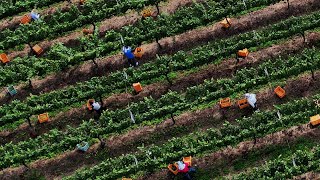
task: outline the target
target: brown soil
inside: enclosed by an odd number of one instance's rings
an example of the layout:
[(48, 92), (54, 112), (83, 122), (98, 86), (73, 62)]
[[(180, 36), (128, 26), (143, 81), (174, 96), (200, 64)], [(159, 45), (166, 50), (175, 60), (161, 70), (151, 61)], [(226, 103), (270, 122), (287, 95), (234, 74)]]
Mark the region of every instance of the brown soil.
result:
[[(316, 10), (320, 8), (320, 3), (316, 0), (304, 0), (306, 1), (293, 0), (291, 3), (291, 7), (288, 12), (286, 4), (280, 3), (273, 5), (261, 10), (251, 13), (251, 16), (248, 15), (242, 16), (238, 19), (232, 19), (233, 25), (228, 31), (222, 30), (218, 22), (214, 25), (193, 30), (173, 37), (164, 38), (158, 42), (163, 46), (161, 52), (156, 43), (147, 44), (142, 46), (145, 50), (144, 58), (140, 59), (140, 65), (155, 58), (156, 54), (163, 54), (167, 52), (173, 53), (180, 50), (196, 46), (218, 38), (223, 38), (261, 27), (287, 18), (293, 15), (299, 15)], [(19, 92), (14, 99), (24, 99), (31, 93), (35, 94), (47, 92), (56, 89), (62, 88), (80, 81), (85, 81), (95, 76), (104, 76), (114, 71), (119, 70), (127, 66), (127, 64), (122, 55), (117, 55), (98, 60), (99, 68), (96, 69), (94, 64), (87, 62), (81, 65), (76, 66), (68, 70), (47, 76), (45, 79), (38, 79), (33, 80), (34, 89), (32, 91), (26, 88), (22, 84), (17, 87)], [(0, 104), (11, 102), (10, 98), (0, 98)], [(1, 97), (6, 96), (2, 92)]]
[(306, 173), (302, 175), (294, 177), (293, 180), (320, 180), (320, 173), (318, 172), (310, 172)]
[[(73, 68), (67, 72), (60, 73), (60, 77), (64, 77), (55, 80), (56, 76), (49, 76), (39, 82), (37, 80), (33, 82), (35, 87), (31, 90), (28, 85), (21, 84), (16, 87), (19, 92), (14, 98), (6, 96), (6, 92), (4, 89), (0, 94), (0, 105), (6, 103), (10, 102), (14, 99), (22, 100), (29, 96), (30, 93), (35, 94), (44, 92), (48, 92), (55, 89), (64, 87), (68, 85), (76, 84), (76, 81), (67, 81), (69, 75), (74, 73), (78, 73), (84, 70), (81, 70), (83, 67), (88, 74), (90, 78), (96, 76), (100, 76), (104, 75), (105, 68), (101, 68), (95, 69), (95, 66), (90, 66), (88, 70), (85, 65), (81, 66), (77, 66), (76, 68)], [(108, 30), (115, 29), (119, 29), (126, 25), (134, 24), (140, 18), (139, 13), (135, 12), (125, 16), (115, 17), (103, 21), (101, 26), (99, 32), (102, 37)], [(46, 40), (38, 44), (45, 50), (59, 42), (65, 45), (70, 46), (75, 46), (80, 43), (77, 38), (82, 35), (82, 32), (75, 32), (66, 36), (58, 38), (54, 40), (48, 41)], [(173, 14), (180, 7), (189, 5), (194, 2), (191, 0), (185, 0), (181, 1), (175, 0), (170, 0), (166, 6), (160, 7), (160, 11)], [(18, 56), (21, 57), (26, 56), (32, 51), (28, 45), (24, 45), (24, 49), (21, 51), (15, 51), (8, 54), (9, 58), (13, 59), (13, 58)], [(35, 84), (41, 83), (40, 87)], [(197, 0), (198, 3), (203, 0)], [(93, 28), (91, 24), (90, 26), (91, 30)], [(47, 86), (46, 84), (51, 84), (51, 86)]]
[[(124, 26), (131, 25), (137, 22), (142, 16), (137, 12), (133, 11), (123, 16), (116, 16), (107, 19), (101, 22), (99, 29), (99, 34), (102, 38), (106, 33), (108, 31), (112, 29), (116, 30)], [(40, 47), (42, 47), (44, 51), (48, 51), (50, 47), (57, 43), (61, 43), (67, 46), (73, 47), (79, 45), (80, 41), (77, 39), (83, 35), (82, 31), (77, 30), (61, 37), (59, 37), (53, 40), (45, 40), (41, 42), (37, 43)], [(179, 8), (183, 6), (188, 6), (195, 2), (191, 0), (171, 0), (164, 6), (160, 7), (160, 12), (172, 14)], [(31, 51), (30, 47), (26, 44), (24, 49), (20, 51), (9, 51), (8, 54), (9, 58), (13, 59), (16, 57), (23, 57), (28, 55)], [(71, 6), (68, 5), (68, 3), (64, 3), (63, 8), (64, 11), (68, 11)], [(51, 11), (48, 10), (52, 15), (57, 9), (53, 7)], [(89, 29), (93, 29), (93, 25), (86, 25)], [(20, 19), (16, 19), (19, 26)], [(203, 0), (197, 0), (198, 3)], [(77, 2), (77, 0), (73, 0)]]
[[(200, 169), (205, 170), (216, 166), (217, 162), (222, 162), (222, 161), (230, 163), (238, 158), (243, 156), (249, 152), (253, 152), (266, 147), (267, 146), (285, 144), (289, 141), (290, 142), (295, 140), (296, 138), (301, 137), (315, 138), (320, 139), (320, 131), (317, 129), (310, 129), (307, 123), (299, 126), (295, 126), (288, 129), (277, 132), (258, 139), (255, 146), (253, 141), (245, 141), (240, 143), (235, 147), (228, 146), (228, 147), (216, 152), (212, 153), (201, 158), (193, 158), (193, 162), (194, 166), (196, 166)], [(162, 169), (162, 170), (153, 174), (140, 178), (138, 180), (153, 180), (155, 179), (168, 180), (172, 179), (167, 169)]]
[[(240, 69), (244, 67), (252, 67), (263, 62), (264, 60), (276, 58), (280, 55), (284, 56), (287, 54), (291, 54), (301, 50), (305, 45), (302, 39), (298, 37), (293, 38), (293, 39), (279, 45), (274, 45), (268, 48), (263, 49), (256, 52), (250, 53), (250, 55), (236, 67), (233, 59), (224, 60), (223, 62), (218, 65), (210, 65), (198, 72), (190, 74), (186, 76), (183, 75), (175, 81), (171, 87), (171, 90), (178, 91), (184, 91), (188, 87), (203, 83), (204, 79), (215, 79), (231, 77), (236, 68)], [(103, 103), (110, 109), (124, 108), (129, 102), (136, 102), (141, 100), (145, 97), (151, 96), (154, 98), (158, 98), (167, 92), (168, 86), (169, 85), (161, 83), (155, 83), (144, 87), (144, 91), (135, 96), (127, 93), (115, 94), (107, 98)], [(37, 133), (40, 135), (49, 131), (50, 129), (55, 128), (62, 130), (68, 125), (75, 126), (79, 125), (83, 120), (93, 118), (93, 114), (89, 115), (84, 106), (81, 108), (74, 108), (66, 112), (63, 112), (51, 119), (51, 121), (45, 125), (41, 124), (37, 124), (35, 125)], [(18, 128), (12, 131), (4, 131), (0, 132), (0, 140), (1, 144), (7, 143), (11, 141), (13, 142), (17, 142), (28, 139), (29, 128), (26, 122)], [(310, 38), (318, 38), (312, 33), (305, 36), (310, 43), (316, 42), (316, 40)]]
[[(23, 16), (28, 13), (31, 13), (29, 12), (24, 13), (26, 14), (21, 15), (13, 16), (5, 18), (0, 21), (0, 31), (2, 31), (8, 28), (10, 29), (14, 29), (18, 27), (20, 25), (20, 21)], [(59, 8), (63, 12), (65, 12), (69, 10), (71, 6), (70, 6), (68, 2), (63, 2), (63, 1), (57, 5), (53, 6), (54, 7), (49, 7), (43, 10), (38, 11), (41, 16), (42, 17), (49, 16), (56, 12)], [(76, 4), (79, 1), (75, 0), (72, 0), (72, 2)]]
[[(171, 130), (178, 127), (188, 127), (188, 131), (191, 132), (199, 128), (203, 130), (210, 127), (218, 127), (226, 120), (233, 122), (235, 118), (239, 118), (242, 116), (249, 116), (252, 112), (249, 107), (247, 110), (240, 111), (235, 105), (226, 110), (221, 110), (216, 104), (214, 107), (207, 109), (194, 112), (187, 112), (175, 118), (176, 122), (175, 126), (172, 126), (172, 120), (168, 119), (155, 126), (147, 126), (136, 129), (130, 130), (127, 133), (111, 137), (106, 140), (106, 145), (108, 152), (108, 156), (114, 157), (122, 154), (131, 153), (137, 151), (136, 147), (141, 145), (142, 143), (146, 146), (151, 143), (160, 144), (165, 142), (171, 136), (169, 135)], [(29, 165), (32, 169), (37, 170), (47, 178), (52, 179), (71, 174), (75, 170), (85, 166), (91, 166), (100, 162), (99, 156), (96, 156), (100, 150), (98, 150), (98, 144), (96, 144), (90, 148), (87, 154), (80, 154), (75, 151), (66, 152), (55, 158), (47, 160), (39, 160)], [(281, 100), (271, 93), (272, 89), (268, 89), (257, 94), (259, 110), (272, 109), (274, 104), (280, 104), (297, 98), (311, 95), (319, 92), (320, 73), (315, 73), (316, 79), (312, 80), (310, 75), (304, 75), (295, 80), (288, 80), (286, 86), (283, 88), (287, 91), (287, 96)], [(2, 171), (5, 176), (0, 174), (0, 179), (9, 179), (27, 172), (23, 166), (16, 168), (9, 168)], [(218, 157), (235, 157), (228, 148), (222, 152), (230, 152), (229, 154), (221, 155)], [(155, 142), (150, 136), (158, 134), (159, 133), (163, 136)], [(199, 160), (194, 162), (204, 169), (203, 165), (212, 161), (208, 161), (205, 163)], [(166, 171), (165, 169), (160, 173), (150, 177), (152, 178), (163, 176)], [(175, 134), (175, 137), (183, 136), (186, 133), (181, 132)], [(260, 148), (259, 144), (263, 144), (266, 141), (258, 140), (258, 145), (255, 146)], [(302, 90), (299, 95), (294, 93), (298, 89)], [(293, 134), (297, 133), (296, 131), (286, 130), (287, 131), (292, 131)], [(243, 151), (244, 147), (251, 147), (247, 146), (241, 145)], [(249, 144), (253, 142), (245, 142), (244, 144)], [(238, 150), (234, 152), (240, 153), (241, 151)], [(282, 138), (273, 138), (278, 140)], [(306, 128), (304, 132), (308, 131)], [(269, 141), (271, 139), (267, 136)]]

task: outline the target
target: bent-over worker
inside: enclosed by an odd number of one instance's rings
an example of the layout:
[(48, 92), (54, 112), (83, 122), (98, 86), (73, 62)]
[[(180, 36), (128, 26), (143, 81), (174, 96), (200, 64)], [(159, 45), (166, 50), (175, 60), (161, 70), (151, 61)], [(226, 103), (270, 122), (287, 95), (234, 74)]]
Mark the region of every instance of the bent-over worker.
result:
[(178, 166), (178, 172), (179, 172), (184, 174), (184, 179), (188, 180), (192, 180), (192, 179), (189, 173), (195, 173), (196, 171), (196, 169), (191, 167), (189, 169), (189, 167), (188, 163), (184, 163), (183, 161), (179, 161), (177, 162)]
[(89, 102), (92, 107), (92, 110), (95, 110), (98, 114), (100, 116), (102, 112), (101, 106), (98, 102), (92, 101)]
[(135, 57), (132, 51), (131, 47), (127, 46), (124, 46), (122, 52), (123, 50), (124, 55), (126, 56), (128, 60), (129, 66), (134, 66), (134, 67), (138, 65), (138, 62), (136, 62)]
[(32, 10), (30, 15), (33, 20), (39, 20), (40, 19), (40, 15), (37, 13), (35, 9)]
[(257, 103), (255, 102), (257, 102), (256, 98), (256, 94), (247, 93), (246, 92), (245, 97), (250, 105), (255, 109), (257, 108)]

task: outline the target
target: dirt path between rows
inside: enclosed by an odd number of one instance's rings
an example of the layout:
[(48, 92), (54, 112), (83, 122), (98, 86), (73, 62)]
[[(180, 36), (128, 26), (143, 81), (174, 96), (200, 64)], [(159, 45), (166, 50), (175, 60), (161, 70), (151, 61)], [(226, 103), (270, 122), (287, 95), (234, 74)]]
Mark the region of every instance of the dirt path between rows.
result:
[[(306, 46), (303, 42), (302, 38), (298, 37), (294, 37), (293, 39), (278, 45), (274, 45), (268, 48), (262, 49), (256, 52), (252, 52), (245, 60), (240, 62), (236, 68), (234, 59), (225, 60), (217, 65), (209, 65), (198, 72), (187, 75), (188, 76), (180, 75), (183, 77), (177, 78), (170, 89), (178, 92), (185, 91), (188, 87), (197, 85), (203, 83), (204, 80), (209, 79), (230, 78), (236, 69), (240, 69), (244, 67), (251, 68), (261, 63), (265, 60), (276, 58), (280, 55), (285, 56), (288, 54), (296, 53)], [(61, 130), (65, 130), (66, 124), (75, 127), (80, 124), (84, 120), (92, 118), (94, 114), (90, 114), (86, 111), (84, 106), (80, 108), (73, 108), (66, 112), (62, 112), (55, 117), (54, 116), (48, 124), (35, 124), (36, 130), (39, 135), (43, 134), (54, 128)], [(144, 91), (137, 95), (133, 95), (128, 93), (115, 94), (105, 99), (104, 103), (108, 109), (124, 108), (129, 102), (136, 102), (141, 100), (145, 97), (151, 96), (157, 99), (167, 92), (168, 85), (161, 82), (145, 86)], [(0, 144), (4, 144), (11, 141), (15, 143), (29, 138), (29, 127), (27, 123), (24, 123), (18, 128), (12, 131), (0, 131)], [(320, 33), (311, 33), (306, 35), (306, 38), (310, 45), (311, 45), (320, 40)]]
[[(99, 28), (99, 36), (103, 38), (107, 31), (112, 30), (116, 30), (121, 28), (124, 26), (131, 25), (139, 21), (141, 18), (140, 12), (135, 12), (137, 11), (130, 10), (128, 13), (122, 16), (115, 16), (104, 20), (100, 22), (101, 24)], [(82, 31), (76, 30), (72, 32), (52, 40), (44, 40), (36, 44), (42, 47), (44, 51), (48, 51), (54, 44), (61, 43), (68, 47), (71, 46), (79, 46), (80, 41), (77, 39), (83, 35)], [(168, 2), (163, 5), (159, 7), (161, 13), (173, 14), (177, 9), (184, 6), (188, 6), (194, 3), (192, 0), (168, 0)], [(8, 51), (8, 56), (11, 60), (17, 57), (23, 57), (29, 55), (31, 51), (30, 47), (26, 43), (23, 50), (19, 51)], [(89, 24), (85, 25), (90, 29), (93, 29), (93, 26)], [(65, 11), (69, 10), (70, 7), (67, 4), (65, 7)], [(200, 2), (203, 0), (196, 0), (196, 2)]]
[[(115, 157), (123, 154), (135, 152), (137, 147), (144, 143), (146, 147), (150, 143), (160, 144), (169, 139), (171, 130), (181, 127), (188, 127), (189, 132), (192, 132), (197, 129), (201, 128), (201, 130), (212, 127), (218, 127), (226, 120), (232, 122), (237, 118), (244, 116), (248, 117), (253, 112), (249, 108), (243, 111), (238, 109), (235, 105), (227, 110), (221, 110), (216, 104), (214, 107), (193, 112), (187, 112), (175, 118), (176, 122), (175, 126), (172, 126), (172, 120), (168, 119), (155, 126), (147, 126), (136, 129), (130, 130), (127, 133), (111, 137), (106, 140), (106, 145), (108, 153), (107, 156)], [(100, 162), (99, 153), (104, 151), (99, 150), (99, 145), (95, 143), (86, 154), (80, 154), (75, 151), (66, 152), (54, 158), (47, 160), (39, 160), (29, 165), (32, 169), (37, 170), (48, 179), (59, 178), (63, 176), (72, 174), (75, 170), (85, 166), (91, 166)], [(315, 73), (316, 80), (312, 80), (309, 74), (300, 77), (294, 80), (288, 80), (286, 85), (284, 88), (287, 93), (287, 97), (281, 100), (275, 96), (275, 94), (270, 92), (274, 89), (268, 89), (257, 93), (258, 105), (260, 110), (272, 109), (274, 104), (281, 104), (300, 97), (310, 96), (319, 92), (320, 80), (320, 72)], [(26, 168), (22, 166), (15, 168), (9, 168), (0, 172), (0, 179), (9, 179), (26, 173)], [(156, 141), (149, 136), (161, 134), (161, 138), (157, 138)], [(185, 135), (185, 130), (184, 132), (175, 133), (175, 137)]]
[[(299, 15), (320, 9), (320, 2), (317, 0), (304, 0), (306, 1), (293, 0), (291, 3), (291, 9), (288, 11), (285, 3), (279, 3), (251, 13), (251, 16), (248, 15), (242, 16), (238, 19), (232, 19), (233, 25), (228, 31), (222, 30), (219, 23), (214, 24), (214, 25), (193, 30), (176, 36), (164, 38), (158, 42), (164, 47), (160, 52), (157, 43), (146, 44), (142, 46), (145, 50), (144, 58), (141, 59), (140, 64), (153, 60), (156, 56), (156, 54), (174, 53), (180, 50), (194, 47), (216, 39), (228, 37), (254, 29), (285, 19), (293, 15)], [(122, 69), (127, 66), (127, 63), (121, 54), (105, 58), (98, 59), (99, 68), (95, 70), (95, 65), (90, 62), (85, 62), (84, 64), (76, 66), (68, 70), (50, 75), (43, 79), (34, 79), (33, 82), (34, 89), (31, 91), (23, 87), (26, 85), (20, 85), (17, 87), (19, 94), (13, 99), (25, 99), (31, 93), (35, 94), (42, 93), (72, 85), (77, 82), (89, 80), (91, 78), (95, 76), (105, 76), (114, 71)], [(4, 90), (0, 95), (1, 97), (0, 104), (11, 102), (10, 98), (6, 97)]]
[[(17, 15), (5, 18), (0, 20), (0, 31), (2, 31), (9, 28), (9, 29), (13, 29), (18, 28), (16, 27), (20, 25), (20, 21), (24, 15), (31, 12), (30, 10), (30, 12), (26, 12), (22, 15)], [(49, 16), (53, 14), (59, 9), (61, 9), (61, 12), (64, 12), (69, 11), (70, 7), (71, 7), (68, 2), (64, 1), (66, 2), (61, 1), (61, 2), (53, 7), (50, 4), (50, 7), (38, 11), (42, 18), (44, 18), (42, 17), (49, 18), (45, 16)], [(78, 4), (79, 1), (77, 0), (71, 0), (73, 4)]]
[[(288, 140), (290, 142), (295, 140), (296, 138), (301, 137), (315, 138), (320, 139), (320, 131), (318, 128), (314, 129), (309, 128), (308, 124), (303, 124), (305, 125), (296, 126), (266, 136), (262, 138), (258, 138), (255, 147), (253, 141), (245, 141), (240, 143), (235, 147), (228, 146), (228, 147), (200, 158), (193, 158), (193, 165), (196, 165), (200, 169), (205, 170), (209, 168), (215, 167), (216, 163), (222, 161), (230, 163), (240, 157), (241, 157), (250, 151), (252, 152), (261, 149), (265, 148), (267, 146), (286, 144)], [(156, 179), (167, 180), (171, 180), (170, 175), (167, 169), (162, 169), (162, 170), (153, 174), (140, 178), (138, 180), (152, 180)]]
[(302, 175), (294, 177), (293, 180), (320, 180), (320, 173), (318, 172), (310, 172), (306, 173)]

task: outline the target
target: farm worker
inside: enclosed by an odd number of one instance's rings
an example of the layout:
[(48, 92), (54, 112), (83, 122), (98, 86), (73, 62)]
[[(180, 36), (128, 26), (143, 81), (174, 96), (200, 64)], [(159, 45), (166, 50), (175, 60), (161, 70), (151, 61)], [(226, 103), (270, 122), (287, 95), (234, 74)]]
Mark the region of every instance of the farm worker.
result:
[(253, 94), (247, 93), (246, 92), (245, 97), (250, 105), (254, 108), (256, 108), (257, 107), (256, 102), (257, 102), (256, 98), (256, 94)]
[(192, 179), (189, 173), (193, 173), (196, 172), (195, 168), (190, 167), (189, 169), (188, 163), (184, 163), (183, 161), (179, 161), (177, 162), (178, 166), (178, 172), (183, 173), (185, 178), (188, 180), (191, 180)]
[(101, 111), (101, 106), (98, 102), (92, 101), (89, 102), (92, 107), (92, 109), (96, 111), (99, 115), (100, 116), (102, 112)]
[(131, 47), (127, 46), (124, 46), (122, 52), (123, 50), (124, 55), (127, 57), (129, 65), (131, 66), (135, 66), (134, 67), (138, 65), (138, 62), (136, 62), (135, 57), (132, 51)]
[(34, 8), (31, 12), (31, 18), (34, 20), (39, 20), (40, 16), (36, 11)]

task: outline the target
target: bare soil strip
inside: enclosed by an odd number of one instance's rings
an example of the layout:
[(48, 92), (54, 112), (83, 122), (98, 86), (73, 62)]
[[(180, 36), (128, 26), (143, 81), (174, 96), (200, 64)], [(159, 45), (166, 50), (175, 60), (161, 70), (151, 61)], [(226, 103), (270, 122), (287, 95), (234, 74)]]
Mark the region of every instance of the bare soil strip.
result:
[[(8, 17), (4, 19), (0, 20), (0, 31), (2, 31), (8, 28), (13, 29), (20, 25), (20, 21), (24, 14), (23, 15), (19, 15)], [(62, 0), (62, 2), (52, 7), (49, 7), (45, 9), (38, 11), (42, 18), (43, 17), (54, 14), (58, 9), (61, 9), (61, 12), (64, 12), (69, 11), (70, 7), (71, 7), (67, 1), (63, 2)], [(77, 0), (71, 0), (73, 4), (77, 5), (80, 2)], [(29, 13), (31, 12), (25, 12), (25, 14)]]
[[(107, 31), (114, 29), (114, 30), (122, 28), (124, 26), (131, 25), (135, 23), (141, 19), (140, 12), (131, 11), (127, 14), (122, 16), (116, 16), (103, 20), (99, 28), (99, 33), (100, 37), (103, 37)], [(37, 44), (42, 47), (44, 51), (46, 51), (55, 44), (62, 43), (66, 46), (76, 46), (81, 42), (77, 39), (83, 35), (82, 31), (76, 30), (73, 32), (71, 32), (66, 35), (64, 35), (53, 40), (44, 40)], [(170, 0), (164, 5), (159, 7), (161, 13), (173, 14), (177, 9), (184, 6), (188, 6), (194, 3), (192, 0)], [(30, 48), (26, 43), (23, 50), (19, 51), (8, 51), (8, 57), (12, 59), (16, 57), (21, 57), (28, 56), (32, 50)], [(71, 7), (66, 3), (64, 11), (68, 11)], [(88, 29), (93, 29), (93, 26), (88, 24)], [(51, 14), (57, 10), (55, 8), (52, 12)], [(197, 3), (203, 0), (196, 0)]]
[[(231, 77), (236, 68), (240, 69), (244, 67), (253, 67), (261, 63), (265, 60), (276, 58), (280, 55), (285, 56), (286, 54), (290, 54), (298, 52), (306, 46), (303, 42), (302, 38), (298, 37), (294, 37), (293, 39), (278, 45), (274, 45), (268, 48), (262, 49), (256, 52), (250, 53), (246, 60), (242, 61), (236, 66), (234, 59), (227, 59), (217, 65), (209, 65), (198, 72), (190, 74), (186, 76), (182, 75), (173, 84), (170, 89), (179, 92), (184, 91), (188, 87), (203, 83), (204, 80), (209, 79), (215, 79)], [(144, 87), (144, 91), (137, 95), (133, 95), (128, 93), (115, 94), (105, 99), (104, 103), (108, 109), (124, 108), (129, 102), (136, 102), (141, 100), (145, 97), (152, 96), (153, 98), (157, 98), (166, 93), (169, 87), (161, 81)], [(50, 122), (46, 124), (37, 124), (35, 125), (37, 133), (40, 135), (47, 132), (51, 129), (56, 128), (62, 130), (68, 125), (70, 125), (74, 127), (78, 125), (84, 120), (92, 118), (94, 114), (89, 114), (84, 107), (78, 108), (73, 108), (66, 112), (62, 112), (55, 117), (51, 118)], [(18, 128), (12, 131), (4, 131), (0, 132), (0, 143), (3, 144), (10, 142), (18, 142), (29, 138), (29, 128), (27, 123), (24, 123)], [(311, 33), (306, 35), (306, 38), (310, 45), (320, 40), (320, 34), (316, 33)]]
[[(68, 78), (69, 74), (77, 70), (82, 71), (81, 68), (87, 66), (85, 65), (81, 66), (76, 66), (77, 68), (71, 68), (71, 70), (65, 73), (64, 72), (58, 73), (61, 75), (58, 79), (54, 79), (58, 76), (49, 76), (41, 81), (40, 80), (41, 85), (39, 87), (37, 80), (33, 82), (33, 89), (29, 89), (28, 85), (22, 84), (15, 88), (20, 92), (13, 98), (8, 96), (4, 88), (0, 93), (0, 105), (6, 103), (10, 102), (14, 99), (22, 100), (29, 96), (30, 93), (35, 94), (46, 92), (56, 89), (71, 85), (76, 83), (76, 81), (72, 81), (65, 83)], [(133, 12), (130, 14), (125, 16), (115, 17), (103, 21), (101, 28), (104, 30), (100, 30), (100, 35), (103, 36), (108, 30), (115, 29), (119, 29), (124, 26), (136, 23), (140, 17), (139, 13)], [(49, 41), (44, 41), (38, 44), (45, 50), (55, 44), (59, 42), (68, 45), (76, 45), (80, 42), (76, 39), (84, 34), (81, 32), (74, 32), (72, 34)], [(185, 6), (191, 5), (194, 2), (191, 0), (185, 0), (181, 1), (177, 0), (170, 0), (165, 6), (159, 7), (161, 12), (172, 14), (179, 8)], [(104, 76), (104, 68), (95, 69), (95, 67), (91, 67), (91, 63), (85, 63), (90, 65), (90, 68), (85, 70), (88, 74), (85, 76), (91, 76), (87, 80), (95, 76)], [(32, 51), (28, 45), (24, 45), (24, 50), (20, 51), (15, 51), (8, 54), (11, 59), (18, 56), (21, 57), (26, 56)], [(50, 87), (46, 85), (50, 83)], [(94, 27), (90, 26), (91, 30)], [(199, 2), (203, 0), (196, 0)]]
[[(300, 15), (320, 9), (320, 2), (317, 0), (304, 0), (306, 1), (292, 0), (290, 10), (287, 10), (287, 5), (284, 3), (279, 3), (251, 13), (251, 15), (246, 15), (242, 16), (238, 19), (232, 19), (233, 25), (228, 31), (224, 31), (221, 27), (219, 23), (206, 27), (199, 28), (176, 36), (164, 38), (159, 41), (163, 48), (162, 50), (159, 49), (157, 43), (155, 42), (148, 44), (142, 46), (145, 51), (144, 58), (141, 59), (140, 64), (153, 60), (156, 56), (156, 54), (174, 53), (180, 50), (194, 47), (216, 39), (224, 38), (251, 30), (279, 21), (287, 18), (293, 15)], [(120, 54), (113, 56), (99, 59), (97, 63), (99, 67), (96, 70), (96, 66), (90, 62), (85, 62), (84, 64), (75, 66), (68, 70), (50, 75), (43, 79), (34, 79), (33, 84), (34, 88), (31, 90), (27, 88), (22, 84), (17, 87), (19, 93), (18, 93), (14, 99), (25, 99), (31, 93), (35, 94), (48, 92), (57, 89), (72, 85), (78, 82), (89, 80), (91, 78), (97, 76), (105, 76), (114, 71), (123, 69), (123, 68), (127, 67), (127, 63), (122, 54)], [(0, 104), (9, 103), (13, 98), (5, 97), (5, 90), (0, 95)]]
[(320, 180), (320, 173), (318, 172), (310, 172), (306, 173), (302, 175), (294, 177), (293, 180)]
[[(109, 154), (103, 154), (104, 151), (101, 150), (98, 143), (93, 145), (88, 151), (88, 153), (82, 154), (75, 151), (66, 152), (54, 158), (46, 160), (39, 160), (30, 164), (30, 168), (38, 171), (48, 179), (59, 178), (63, 176), (72, 174), (76, 170), (82, 167), (88, 166), (92, 166), (101, 162), (99, 155), (115, 157), (123, 154), (135, 152), (137, 146), (139, 146), (143, 143), (147, 145), (152, 143), (159, 144), (163, 143), (171, 137), (170, 133), (174, 128), (183, 127), (188, 127), (190, 133), (199, 128), (203, 129), (203, 130), (214, 126), (219, 127), (225, 120), (232, 121), (243, 116), (250, 116), (252, 110), (248, 108), (247, 110), (241, 111), (235, 105), (226, 110), (221, 110), (217, 104), (214, 107), (193, 112), (187, 112), (175, 118), (177, 123), (172, 127), (172, 120), (168, 119), (155, 126), (146, 126), (130, 130), (126, 133), (108, 138), (106, 141), (106, 147)], [(284, 88), (287, 93), (287, 97), (281, 100), (273, 93), (271, 93), (274, 89), (268, 89), (257, 93), (258, 104), (260, 110), (272, 109), (274, 104), (280, 104), (296, 98), (310, 96), (319, 92), (320, 83), (320, 74), (319, 72), (315, 74), (316, 79), (314, 81), (309, 74), (305, 75), (293, 80), (288, 80)], [(26, 173), (26, 168), (22, 166), (15, 168), (9, 168), (0, 172), (0, 179), (9, 179), (17, 176)], [(167, 172), (164, 170), (150, 177), (152, 178), (150, 179), (162, 176)], [(162, 136), (154, 141), (152, 139), (152, 135), (159, 134), (160, 131)], [(176, 138), (177, 137), (185, 135), (185, 132), (175, 133)], [(201, 161), (199, 161), (199, 167), (202, 167)]]
[[(215, 166), (217, 162), (221, 162), (222, 161), (227, 162), (231, 162), (236, 159), (244, 155), (250, 151), (255, 151), (263, 148), (267, 146), (284, 144), (288, 142), (292, 141), (299, 137), (303, 137), (320, 138), (320, 132), (318, 128), (314, 129), (310, 129), (307, 123), (303, 125), (296, 126), (268, 135), (262, 138), (257, 139), (255, 146), (253, 141), (245, 141), (240, 143), (235, 147), (228, 146), (228, 147), (224, 149), (210, 154), (200, 158), (193, 158), (193, 164), (197, 166), (200, 169), (206, 170), (207, 169)], [(168, 180), (170, 179), (168, 175), (169, 174), (167, 169), (162, 169), (162, 170), (153, 174), (140, 178), (138, 180), (150, 180), (159, 179)]]

